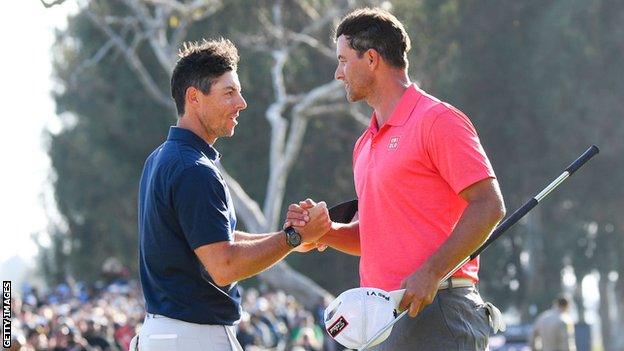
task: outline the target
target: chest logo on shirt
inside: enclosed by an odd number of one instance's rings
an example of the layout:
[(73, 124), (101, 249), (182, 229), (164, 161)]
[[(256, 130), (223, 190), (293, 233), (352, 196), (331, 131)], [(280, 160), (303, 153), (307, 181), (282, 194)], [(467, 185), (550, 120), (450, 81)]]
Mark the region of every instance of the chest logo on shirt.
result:
[(396, 150), (398, 147), (399, 141), (399, 137), (397, 136), (393, 136), (395, 137), (390, 137), (388, 146), (388, 150)]

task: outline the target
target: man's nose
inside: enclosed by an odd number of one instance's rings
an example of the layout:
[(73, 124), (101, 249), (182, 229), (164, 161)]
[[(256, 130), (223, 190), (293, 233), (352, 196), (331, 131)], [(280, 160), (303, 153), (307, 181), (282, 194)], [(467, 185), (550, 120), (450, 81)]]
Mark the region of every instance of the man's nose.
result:
[(247, 103), (243, 96), (241, 94), (240, 99), (239, 110), (243, 110), (247, 108)]
[(343, 70), (338, 66), (335, 71), (334, 78), (337, 80), (343, 80), (344, 78)]

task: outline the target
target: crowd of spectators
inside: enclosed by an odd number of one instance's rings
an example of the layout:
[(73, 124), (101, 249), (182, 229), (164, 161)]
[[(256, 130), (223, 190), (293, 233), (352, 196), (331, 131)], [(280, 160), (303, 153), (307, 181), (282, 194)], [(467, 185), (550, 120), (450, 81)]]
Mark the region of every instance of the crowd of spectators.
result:
[(307, 310), (292, 297), (280, 291), (259, 291), (255, 289), (247, 289), (243, 295), (243, 316), (238, 328), (237, 338), (246, 351), (273, 350), (316, 351), (331, 351), (342, 350), (325, 332), (323, 326), (323, 312), (327, 301), (319, 301), (312, 311)]
[[(40, 293), (36, 288), (29, 286), (24, 287), (21, 293), (13, 296), (12, 346), (10, 350), (26, 351), (37, 350), (66, 351), (127, 350), (131, 340), (140, 327), (144, 317), (143, 297), (140, 291), (140, 285), (135, 281), (120, 280), (107, 284), (102, 284), (91, 287), (79, 283), (58, 285), (45, 294)], [(307, 310), (291, 296), (279, 291), (273, 291), (261, 288), (250, 288), (243, 290), (243, 317), (238, 327), (237, 337), (246, 351), (281, 350), (306, 351), (330, 351), (343, 350), (323, 331), (322, 320), (324, 301), (319, 301), (314, 310)]]
[(48, 293), (42, 294), (35, 287), (26, 286), (18, 296), (13, 295), (13, 312), (12, 328), (13, 340), (12, 349), (23, 351), (39, 350), (70, 351), (114, 350), (127, 350), (130, 342), (143, 318), (144, 312), (141, 302), (142, 297), (137, 282), (122, 282), (91, 287), (78, 283), (70, 285), (61, 284), (52, 289)]

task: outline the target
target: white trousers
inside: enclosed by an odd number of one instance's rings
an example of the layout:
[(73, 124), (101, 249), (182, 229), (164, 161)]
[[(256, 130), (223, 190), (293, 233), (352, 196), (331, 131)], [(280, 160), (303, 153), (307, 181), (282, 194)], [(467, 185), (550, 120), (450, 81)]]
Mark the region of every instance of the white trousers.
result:
[(159, 315), (147, 314), (143, 325), (139, 333), (139, 351), (242, 351), (242, 348), (236, 339), (235, 334), (234, 327), (230, 326), (216, 325), (206, 325), (190, 323), (174, 319)]

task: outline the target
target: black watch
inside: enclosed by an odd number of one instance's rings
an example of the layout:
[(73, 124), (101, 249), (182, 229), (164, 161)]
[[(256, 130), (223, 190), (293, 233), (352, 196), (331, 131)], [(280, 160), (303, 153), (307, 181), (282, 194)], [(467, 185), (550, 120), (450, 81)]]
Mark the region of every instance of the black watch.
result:
[(297, 232), (292, 226), (288, 226), (288, 227), (284, 229), (284, 231), (286, 235), (286, 241), (289, 246), (293, 248), (295, 248), (301, 244), (302, 240), (300, 233)]

